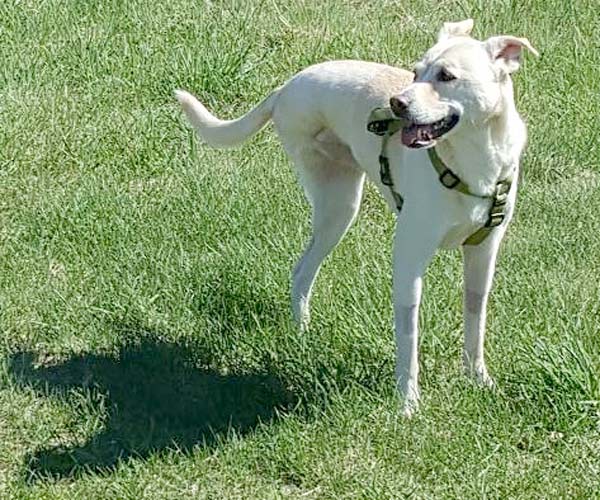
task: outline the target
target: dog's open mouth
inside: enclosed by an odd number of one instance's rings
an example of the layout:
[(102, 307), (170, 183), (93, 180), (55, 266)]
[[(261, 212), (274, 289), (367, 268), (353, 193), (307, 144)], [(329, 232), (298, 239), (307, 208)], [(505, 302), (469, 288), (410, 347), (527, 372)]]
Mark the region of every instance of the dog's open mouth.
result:
[(436, 140), (451, 130), (459, 121), (459, 114), (452, 114), (440, 120), (429, 124), (422, 124), (412, 123), (403, 128), (401, 132), (401, 140), (404, 145), (410, 148), (418, 149), (432, 146)]

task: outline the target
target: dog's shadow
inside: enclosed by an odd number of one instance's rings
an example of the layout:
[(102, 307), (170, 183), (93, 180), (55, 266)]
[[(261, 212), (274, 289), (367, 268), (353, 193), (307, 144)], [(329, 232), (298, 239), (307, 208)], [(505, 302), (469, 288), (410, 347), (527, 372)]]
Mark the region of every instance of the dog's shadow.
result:
[(193, 361), (193, 351), (186, 347), (146, 338), (141, 344), (123, 348), (116, 356), (91, 354), (78, 356), (58, 364), (37, 366), (31, 353), (19, 353), (11, 357), (8, 367), (13, 378), (18, 384), (34, 388), (43, 394), (65, 398), (74, 390), (92, 389), (105, 395), (107, 413), (103, 430), (83, 445), (64, 448), (52, 448), (39, 451), (28, 457), (30, 480), (41, 476), (68, 477), (82, 471), (101, 471), (114, 467), (119, 460), (131, 457), (144, 457), (161, 450), (173, 448), (186, 452), (196, 445), (210, 446), (233, 430), (240, 434), (248, 432), (262, 422), (269, 422), (275, 418), (279, 409), (284, 409), (293, 404), (293, 398), (276, 375), (266, 373), (242, 374), (222, 374), (210, 369), (199, 369)]

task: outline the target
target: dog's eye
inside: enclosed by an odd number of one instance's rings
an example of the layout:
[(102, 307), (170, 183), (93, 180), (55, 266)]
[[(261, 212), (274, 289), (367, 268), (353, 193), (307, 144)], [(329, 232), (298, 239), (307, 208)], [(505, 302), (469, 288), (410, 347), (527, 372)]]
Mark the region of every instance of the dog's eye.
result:
[(437, 77), (439, 81), (446, 82), (456, 80), (456, 77), (448, 71), (446, 69), (442, 68), (439, 72)]
[(412, 71), (413, 75), (413, 81), (416, 81), (418, 79), (418, 75), (416, 70), (414, 70)]

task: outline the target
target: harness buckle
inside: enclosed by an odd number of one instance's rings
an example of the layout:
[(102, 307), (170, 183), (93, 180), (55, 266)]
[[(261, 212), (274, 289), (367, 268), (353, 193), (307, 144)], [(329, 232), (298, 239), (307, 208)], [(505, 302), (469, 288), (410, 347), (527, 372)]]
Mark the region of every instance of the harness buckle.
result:
[(375, 120), (367, 123), (367, 130), (375, 135), (382, 136), (386, 134), (389, 128), (389, 122), (386, 120)]
[(504, 182), (497, 184), (495, 189), (493, 205), (496, 206), (504, 205), (507, 201), (508, 195), (510, 189), (510, 185)]
[(485, 222), (485, 227), (489, 227), (493, 228), (498, 226), (501, 225), (505, 218), (505, 214), (502, 212), (498, 212), (496, 213), (490, 213), (490, 214), (486, 223)]
[(451, 170), (447, 169), (439, 175), (439, 179), (440, 183), (445, 187), (449, 189), (454, 189), (461, 181)]
[(498, 207), (503, 206), (507, 203), (507, 198), (508, 198), (506, 194), (502, 195), (498, 195), (494, 197), (492, 206), (494, 207)]

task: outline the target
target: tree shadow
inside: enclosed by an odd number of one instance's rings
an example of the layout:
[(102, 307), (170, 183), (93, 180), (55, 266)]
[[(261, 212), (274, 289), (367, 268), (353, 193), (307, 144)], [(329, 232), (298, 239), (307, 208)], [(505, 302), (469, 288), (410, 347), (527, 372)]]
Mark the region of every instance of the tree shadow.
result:
[(198, 369), (193, 362), (194, 354), (190, 348), (145, 337), (141, 344), (123, 347), (116, 356), (85, 354), (54, 365), (36, 366), (33, 353), (25, 352), (13, 355), (9, 361), (9, 372), (18, 384), (31, 387), (45, 395), (55, 396), (64, 399), (72, 390), (93, 389), (104, 393), (108, 413), (103, 431), (81, 446), (50, 448), (36, 452), (27, 458), (30, 480), (41, 477), (71, 477), (83, 471), (98, 472), (112, 468), (121, 460), (131, 457), (146, 457), (163, 449), (176, 448), (185, 452), (197, 445), (210, 446), (233, 430), (241, 434), (249, 432), (261, 422), (271, 422), (279, 412), (294, 405), (294, 398), (278, 377), (269, 373), (239, 374), (223, 374), (211, 369)]

